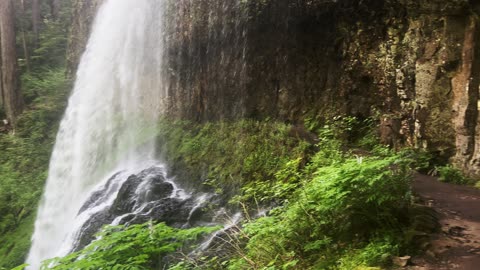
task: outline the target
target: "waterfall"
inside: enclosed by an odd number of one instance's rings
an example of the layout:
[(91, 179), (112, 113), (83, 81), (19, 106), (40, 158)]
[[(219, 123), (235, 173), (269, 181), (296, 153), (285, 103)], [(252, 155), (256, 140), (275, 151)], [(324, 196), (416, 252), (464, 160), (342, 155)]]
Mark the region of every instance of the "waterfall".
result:
[(32, 245), (27, 261), (31, 269), (39, 269), (41, 261), (53, 257), (67, 255), (72, 249), (75, 231), (84, 220), (77, 215), (82, 206), (94, 191), (109, 180), (115, 171), (135, 172), (145, 167), (155, 165), (154, 156), (155, 146), (152, 138), (159, 115), (163, 110), (163, 85), (161, 77), (163, 45), (163, 6), (160, 0), (106, 0), (99, 9), (86, 50), (80, 63), (74, 88), (59, 130), (51, 159), (46, 187), (38, 211)]

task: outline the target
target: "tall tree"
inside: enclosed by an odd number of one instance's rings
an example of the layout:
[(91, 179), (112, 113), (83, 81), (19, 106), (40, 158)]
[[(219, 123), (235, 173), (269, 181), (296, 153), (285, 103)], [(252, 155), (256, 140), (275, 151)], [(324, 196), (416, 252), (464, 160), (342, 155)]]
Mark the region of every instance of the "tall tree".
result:
[(17, 62), (16, 45), (15, 24), (14, 9), (12, 0), (0, 0), (0, 49), (1, 61), (0, 63), (2, 90), (5, 111), (8, 119), (14, 127), (16, 123), (16, 118), (22, 110), (23, 104), (23, 99), (19, 89), (17, 73)]
[(41, 18), (41, 0), (32, 0), (32, 25), (34, 37), (34, 44), (35, 48), (37, 48), (39, 40), (39, 30)]
[(20, 23), (21, 37), (23, 50), (25, 61), (27, 72), (31, 71), (30, 59), (30, 55), (28, 46), (27, 42), (26, 31), (25, 21), (24, 18), (26, 13), (25, 6), (25, 1), (21, 0), (20, 6), (21, 14), (22, 19)]
[(3, 88), (2, 68), (1, 67), (2, 59), (2, 55), (1, 50), (2, 52), (1, 41), (1, 30), (0, 32), (0, 108), (5, 108), (5, 104), (4, 102), (5, 100)]
[(61, 1), (59, 0), (50, 0), (49, 3), (52, 17), (54, 20), (58, 19), (59, 14), (61, 6)]

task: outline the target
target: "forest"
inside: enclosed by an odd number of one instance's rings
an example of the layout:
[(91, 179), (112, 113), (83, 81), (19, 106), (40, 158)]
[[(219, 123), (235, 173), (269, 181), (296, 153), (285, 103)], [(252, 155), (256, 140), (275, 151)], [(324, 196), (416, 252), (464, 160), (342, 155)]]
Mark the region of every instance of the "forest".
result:
[(1, 266), (9, 268), (22, 264), (29, 247), (36, 210), (46, 178), (49, 160), (59, 121), (66, 105), (70, 83), (65, 74), (65, 63), (68, 32), (71, 15), (71, 4), (67, 1), (2, 1), (0, 5), (1, 31), (1, 85), (0, 89), (2, 94), (0, 114), (3, 121), (0, 136), (1, 151), (0, 186), (0, 217)]
[(0, 0), (0, 269), (28, 270), (53, 269), (233, 269), (328, 269), (337, 270), (424, 269), (473, 269), (480, 264), (480, 212), (476, 206), (480, 198), (479, 131), (480, 47), (480, 4), (466, 0), (413, 1), (409, 0), (229, 0)]

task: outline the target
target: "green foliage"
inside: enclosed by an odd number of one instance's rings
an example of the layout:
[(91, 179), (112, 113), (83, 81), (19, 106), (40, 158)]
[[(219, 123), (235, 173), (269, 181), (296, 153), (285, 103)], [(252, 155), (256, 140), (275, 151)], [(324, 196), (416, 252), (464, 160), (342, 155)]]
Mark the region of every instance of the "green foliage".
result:
[[(215, 257), (198, 262), (184, 261), (171, 269), (375, 269), (390, 264), (390, 256), (397, 256), (408, 247), (409, 241), (402, 241), (410, 226), (409, 209), (412, 201), (410, 187), (411, 169), (430, 167), (430, 157), (427, 153), (407, 149), (398, 153), (378, 144), (373, 134), (366, 144), (373, 152), (360, 151), (365, 155), (354, 154), (345, 150), (347, 145), (358, 145), (358, 140), (351, 136), (353, 127), (363, 122), (346, 118), (338, 118), (326, 125), (312, 124), (319, 139), (314, 146), (302, 140), (292, 140), (292, 129), (282, 124), (250, 121), (239, 123), (209, 123), (200, 128), (185, 122), (186, 129), (166, 132), (181, 137), (170, 150), (174, 154), (176, 149), (182, 149), (180, 156), (188, 160), (211, 165), (206, 167), (209, 178), (227, 172), (232, 178), (217, 178), (213, 183), (226, 183), (235, 180), (241, 192), (231, 202), (241, 204), (247, 214), (251, 206), (264, 205), (273, 202), (277, 207), (270, 211), (268, 216), (246, 222), (238, 234), (232, 237), (237, 255), (233, 258)], [(263, 159), (269, 158), (263, 151), (270, 152), (274, 144), (276, 151), (284, 151), (274, 166), (266, 166)], [(250, 165), (243, 168), (229, 165), (240, 164), (251, 154), (263, 165), (248, 170)], [(242, 152), (228, 147), (233, 140), (239, 148), (246, 147), (248, 151)], [(279, 131), (272, 141), (258, 138), (268, 138), (275, 130)], [(362, 134), (372, 134), (366, 129)], [(226, 158), (225, 163), (215, 163)], [(232, 168), (237, 168), (240, 173), (236, 173)]]
[(159, 135), (161, 148), (165, 151), (164, 156), (172, 164), (179, 164), (183, 162), (188, 171), (196, 172), (200, 174), (190, 178), (203, 180), (219, 193), (237, 194), (240, 189), (240, 196), (235, 197), (237, 202), (242, 201), (248, 202), (281, 199), (295, 187), (299, 180), (296, 170), (302, 166), (306, 152), (312, 146), (307, 142), (291, 134), (291, 127), (282, 123), (267, 121), (242, 120), (237, 122), (226, 122), (208, 123), (201, 125), (185, 122), (171, 122), (164, 120), (161, 126)]
[(40, 35), (38, 48), (34, 48), (31, 58), (36, 67), (45, 69), (45, 67), (56, 67), (65, 64), (68, 32), (70, 22), (67, 18), (71, 15), (65, 13), (70, 9), (69, 5), (69, 1), (64, 1), (63, 5), (64, 5), (62, 16), (65, 17), (61, 20), (53, 20), (52, 18), (48, 18), (43, 21), (44, 23), (43, 31)]
[(401, 155), (403, 159), (410, 159), (412, 164), (412, 168), (417, 171), (423, 173), (427, 174), (428, 173), (434, 168), (434, 161), (432, 153), (422, 149), (410, 149), (408, 148), (401, 151)]
[(369, 118), (362, 121), (357, 121), (356, 126), (352, 129), (354, 134), (353, 138), (354, 142), (354, 145), (359, 147), (359, 148), (367, 150), (371, 150), (379, 145), (378, 124), (376, 120), (372, 118)]
[[(378, 236), (387, 234), (398, 235), (409, 219), (405, 214), (411, 202), (409, 164), (395, 155), (388, 157), (369, 157), (362, 160), (354, 159), (346, 159), (343, 163), (324, 167), (323, 163), (315, 172), (313, 178), (302, 187), (290, 204), (277, 210), (271, 215), (245, 225), (245, 231), (249, 236), (247, 247), (247, 255), (255, 264), (242, 269), (265, 269), (269, 266), (276, 266), (280, 269), (290, 269), (286, 265), (294, 261), (303, 269), (307, 269), (313, 265), (315, 269), (330, 268), (338, 264), (345, 252), (353, 247), (361, 249), (364, 253), (374, 249), (377, 245), (369, 246)], [(378, 264), (377, 259), (367, 263)]]
[(20, 265), (10, 270), (21, 270), (25, 269), (28, 265), (29, 264), (24, 264)]
[[(364, 155), (353, 154), (345, 148), (358, 142), (354, 130), (361, 121), (343, 116), (324, 125), (310, 123), (315, 129), (315, 134), (283, 123), (247, 120), (198, 124), (187, 122), (162, 120), (158, 136), (159, 144), (167, 161), (174, 166), (174, 173), (191, 172), (189, 179), (198, 179), (198, 186), (204, 184), (228, 198), (236, 194), (231, 201), (234, 205), (242, 206), (248, 216), (259, 205), (276, 205), (267, 216), (246, 222), (237, 235), (231, 236), (237, 257), (209, 257), (182, 261), (169, 269), (367, 269), (372, 266), (383, 266), (389, 263), (389, 257), (399, 255), (407, 243), (401, 239), (409, 224), (408, 209), (411, 204), (410, 181), (410, 169), (430, 166), (428, 155), (409, 150), (396, 153), (375, 143), (375, 136), (371, 137), (362, 145), (374, 150)], [(57, 269), (155, 269), (172, 263), (162, 260), (168, 254), (177, 251), (204, 233), (211, 232), (212, 228), (181, 230), (162, 225), (143, 224), (130, 227), (108, 227), (99, 235), (100, 239), (81, 251), (45, 262)], [(53, 141), (53, 137), (47, 136), (45, 123), (55, 123), (53, 116), (56, 105), (62, 98), (54, 94), (48, 95), (59, 99), (51, 103), (32, 94), (33, 100), (40, 104), (32, 115), (26, 114), (18, 134), (34, 141)], [(24, 161), (7, 168), (12, 180), (23, 177), (22, 170), (34, 165), (33, 161)], [(43, 89), (50, 85), (48, 81), (39, 81), (27, 75), (24, 79), (30, 89)], [(28, 196), (22, 199), (12, 184), (10, 189), (19, 201), (35, 202), (40, 193), (27, 192)], [(48, 158), (38, 161), (37, 167), (45, 169)], [(37, 172), (37, 181), (46, 175)], [(31, 133), (23, 133), (28, 126)], [(32, 149), (27, 143), (23, 149)], [(43, 124), (35, 125), (38, 119)], [(4, 205), (15, 205), (12, 201)], [(153, 133), (148, 131), (147, 138)]]
[(437, 173), (439, 174), (439, 180), (443, 182), (451, 183), (456, 184), (467, 184), (472, 182), (473, 181), (466, 176), (458, 169), (451, 165), (447, 165), (445, 166), (440, 166), (435, 168)]
[[(22, 8), (23, 2), (15, 1), (16, 7), (17, 43), (17, 50), (19, 58), (19, 65), (23, 72), (41, 72), (51, 68), (56, 68), (65, 64), (68, 35), (71, 23), (72, 7), (72, 0), (62, 0), (57, 16), (53, 18), (51, 7), (47, 1), (41, 1), (41, 12), (40, 31), (37, 41), (33, 31), (31, 6), (27, 0)], [(27, 49), (28, 59), (25, 54), (25, 49)], [(29, 66), (27, 66), (27, 61), (30, 61)]]
[[(238, 235), (233, 236), (237, 258), (216, 257), (182, 261), (170, 269), (361, 269), (365, 267), (387, 265), (391, 255), (399, 255), (405, 244), (402, 240), (403, 234), (409, 224), (408, 209), (411, 203), (410, 182), (410, 167), (427, 167), (428, 156), (409, 150), (395, 153), (387, 148), (373, 145), (374, 151), (365, 156), (355, 156), (343, 150), (350, 141), (346, 134), (355, 121), (337, 119), (336, 124), (318, 125), (316, 131), (318, 138), (316, 145), (307, 142), (290, 126), (277, 122), (248, 120), (200, 124), (163, 121), (159, 132), (160, 144), (171, 164), (183, 164), (189, 171), (198, 172), (198, 177), (219, 193), (238, 194), (231, 202), (242, 205), (248, 214), (252, 206), (270, 204), (278, 205), (267, 216), (247, 222)], [(162, 224), (156, 226), (145, 224), (127, 228), (111, 227), (102, 232), (98, 241), (79, 252), (47, 262), (57, 269), (151, 269), (163, 265), (162, 258), (182, 247), (185, 242), (213, 229), (202, 228), (187, 230), (172, 229)]]
[(376, 265), (374, 266), (388, 267), (389, 262), (392, 255), (400, 254), (398, 253), (400, 252), (399, 247), (398, 240), (387, 235), (382, 238), (375, 238), (371, 240), (369, 244), (362, 248), (349, 250), (338, 262), (338, 269), (345, 270), (351, 270), (356, 269), (358, 270), (365, 269), (369, 266)]
[(40, 197), (43, 185), (46, 179), (50, 155), (53, 145), (58, 124), (66, 103), (66, 97), (68, 93), (69, 83), (65, 80), (62, 68), (41, 73), (25, 75), (21, 78), (25, 92), (29, 97), (26, 111), (18, 118), (18, 126), (15, 134), (0, 134), (0, 148), (3, 152), (0, 156), (0, 242), (4, 243), (9, 242), (8, 248), (4, 246), (0, 247), (0, 267), (12, 267), (21, 263), (28, 250), (30, 242), (30, 236), (33, 226), (34, 210)]
[[(30, 246), (30, 241), (36, 209), (47, 174), (49, 160), (59, 121), (65, 107), (70, 87), (69, 83), (65, 78), (63, 65), (65, 61), (66, 49), (66, 39), (71, 17), (71, 1), (61, 1), (61, 9), (54, 19), (46, 0), (42, 4), (42, 17), (38, 43), (34, 42), (34, 37), (31, 24), (32, 20), (30, 6), (27, 0), (24, 11), (20, 1), (14, 1), (16, 6), (17, 48), (20, 69), (22, 73), (20, 86), (25, 102), (25, 111), (18, 119), (18, 124), (14, 132), (0, 133), (0, 207), (0, 267), (11, 268), (23, 262)], [(2, 114), (3, 108), (0, 108), (0, 117)]]
[(8, 231), (4, 233), (0, 236), (0, 270), (3, 267), (10, 269), (15, 266), (22, 264), (26, 258), (26, 253), (30, 246), (30, 242), (31, 234), (33, 230), (35, 218), (35, 213), (33, 212), (26, 217), (22, 219), (18, 226), (13, 230)]
[(327, 120), (323, 123), (310, 119), (305, 120), (307, 128), (313, 132), (319, 134), (319, 137), (325, 140), (330, 140), (334, 139), (346, 142), (351, 136), (355, 128), (360, 122), (357, 118), (349, 116), (336, 116), (331, 119)]
[(377, 132), (377, 128), (378, 124), (376, 120), (372, 118), (367, 118), (362, 120), (352, 116), (340, 115), (326, 121), (324, 125), (315, 124), (316, 128), (314, 129), (321, 139), (331, 142), (335, 142), (337, 147), (341, 144), (355, 148), (360, 148), (366, 150), (370, 150), (379, 145), (379, 140)]
[(190, 241), (196, 240), (204, 234), (218, 230), (218, 227), (201, 227), (183, 230), (169, 227), (162, 223), (154, 225), (152, 222), (139, 225), (133, 225), (128, 227), (122, 226), (115, 226), (107, 227), (97, 235), (99, 239), (94, 242), (82, 250), (71, 254), (63, 258), (56, 258), (44, 262), (42, 269), (71, 270), (79, 269), (83, 270), (110, 269), (158, 269), (165, 264), (161, 261), (165, 255), (177, 251)]

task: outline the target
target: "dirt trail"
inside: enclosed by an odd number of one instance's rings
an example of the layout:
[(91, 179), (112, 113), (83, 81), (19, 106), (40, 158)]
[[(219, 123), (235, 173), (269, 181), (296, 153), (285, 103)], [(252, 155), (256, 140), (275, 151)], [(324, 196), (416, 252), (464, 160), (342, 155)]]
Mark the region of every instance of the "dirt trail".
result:
[(430, 206), (440, 214), (440, 220), (441, 230), (439, 233), (432, 235), (432, 239), (425, 256), (411, 259), (414, 265), (408, 269), (440, 270), (447, 269), (476, 270), (480, 270), (480, 190), (472, 187), (460, 186), (441, 182), (433, 177), (419, 174), (415, 176), (414, 189), (415, 193), (421, 197), (429, 207)]

